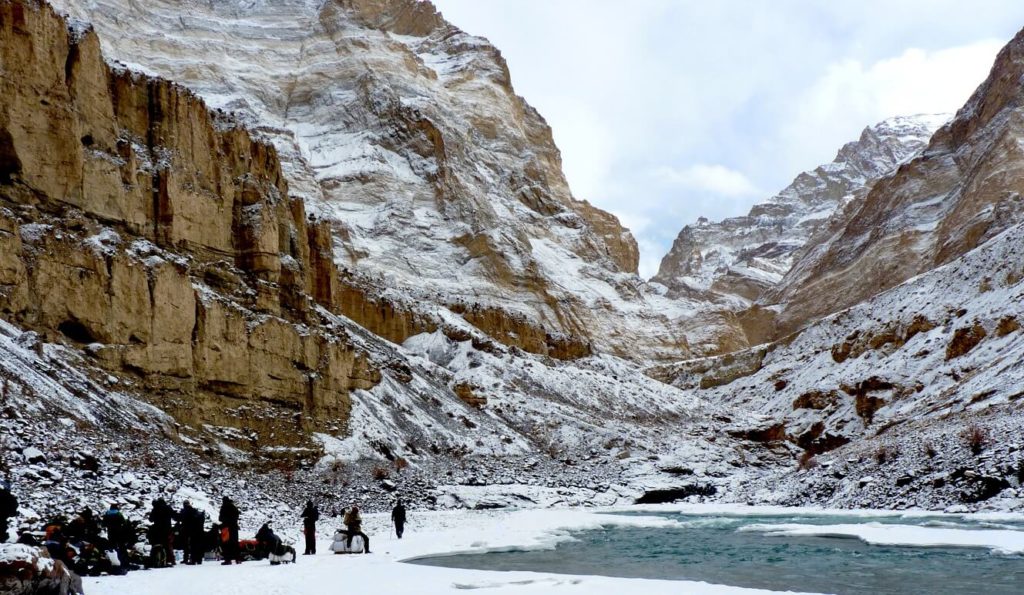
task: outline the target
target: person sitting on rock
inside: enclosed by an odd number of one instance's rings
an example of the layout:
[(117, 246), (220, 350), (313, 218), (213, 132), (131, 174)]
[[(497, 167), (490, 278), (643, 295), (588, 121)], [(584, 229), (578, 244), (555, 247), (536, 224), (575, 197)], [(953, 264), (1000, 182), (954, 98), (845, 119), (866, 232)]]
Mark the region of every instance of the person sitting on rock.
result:
[(263, 524), (255, 536), (261, 556), (269, 557), (272, 554), (280, 555), (281, 540), (273, 531), (269, 526), (269, 522)]
[(350, 550), (353, 538), (358, 535), (364, 540), (364, 553), (370, 553), (369, 537), (361, 531), (362, 519), (357, 504), (353, 503), (352, 507), (348, 510), (344, 516), (343, 521), (347, 529), (347, 546)]

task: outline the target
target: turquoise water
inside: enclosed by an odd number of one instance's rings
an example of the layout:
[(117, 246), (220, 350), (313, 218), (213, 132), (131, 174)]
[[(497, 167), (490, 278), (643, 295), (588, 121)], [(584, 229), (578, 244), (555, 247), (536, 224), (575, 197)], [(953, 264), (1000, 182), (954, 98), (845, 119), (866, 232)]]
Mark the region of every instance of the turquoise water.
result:
[(561, 543), (554, 551), (510, 551), (425, 558), (412, 563), (459, 568), (507, 571), (530, 571), (569, 574), (698, 581), (755, 588), (845, 594), (951, 594), (1024, 595), (1024, 556), (996, 554), (982, 548), (871, 546), (855, 538), (770, 536), (758, 531), (738, 531), (749, 524), (801, 524), (828, 525), (872, 522), (971, 529), (1011, 529), (1024, 531), (1024, 523), (990, 523), (944, 518), (889, 518), (790, 516), (682, 516), (670, 514), (663, 516), (681, 521), (682, 526), (675, 528), (610, 527), (573, 533), (574, 541)]

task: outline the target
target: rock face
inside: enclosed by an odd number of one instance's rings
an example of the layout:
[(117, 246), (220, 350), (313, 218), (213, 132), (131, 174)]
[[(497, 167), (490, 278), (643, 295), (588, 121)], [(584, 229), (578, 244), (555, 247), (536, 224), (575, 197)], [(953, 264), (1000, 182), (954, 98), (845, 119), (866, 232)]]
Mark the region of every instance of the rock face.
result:
[[(568, 482), (561, 473), (534, 472), (523, 482), (550, 481), (554, 490), (604, 484), (599, 497), (609, 503), (620, 497), (606, 485), (625, 471), (623, 460), (657, 451), (720, 478), (737, 455), (726, 442), (698, 443), (696, 435), (737, 416), (650, 378), (633, 363), (607, 354), (588, 354), (590, 344), (544, 328), (526, 315), (468, 299), (432, 310), (367, 271), (337, 270), (331, 244), (348, 250), (343, 229), (307, 214), (273, 149), (175, 83), (105, 64), (95, 32), (72, 21), (70, 26), (47, 5), (22, 0), (0, 3), (0, 125), (5, 173), (0, 184), (0, 431), (0, 464), (28, 484), (73, 492), (60, 505), (112, 497), (138, 473), (146, 487), (201, 486), (209, 493), (212, 478), (239, 479), (288, 499), (296, 495), (367, 497), (359, 466), (397, 468), (399, 458), (419, 475), (415, 489), (427, 506), (427, 488), (451, 479), (453, 469), (482, 467), (494, 483), (509, 484), (508, 471), (529, 463), (565, 470), (565, 461), (586, 460)], [(527, 239), (537, 254), (559, 253), (555, 240)], [(86, 448), (72, 456), (57, 456), (55, 445), (73, 442)], [(578, 282), (577, 272), (595, 266), (576, 256), (566, 278)], [(117, 484), (97, 479), (99, 471), (123, 476)], [(646, 317), (640, 298), (625, 315)], [(613, 300), (601, 287), (585, 298)], [(94, 448), (117, 454), (98, 461)], [(366, 122), (368, 128), (393, 125), (387, 120)], [(643, 288), (629, 286), (631, 294), (643, 297)]]
[(736, 310), (745, 309), (780, 282), (811, 239), (828, 228), (829, 220), (848, 203), (864, 196), (877, 179), (889, 173), (898, 165), (924, 148), (932, 134), (949, 116), (940, 115), (892, 118), (865, 129), (858, 140), (844, 145), (833, 162), (801, 174), (787, 187), (767, 202), (753, 207), (748, 215), (714, 222), (704, 219), (683, 228), (652, 281), (668, 286), (670, 296), (690, 296), (720, 303)]
[(937, 132), (923, 152), (874, 185), (863, 200), (853, 202), (833, 228), (800, 258), (783, 281), (763, 297), (764, 304), (782, 304), (776, 333), (784, 334), (824, 315), (849, 307), (919, 274), (955, 260), (1024, 218), (1024, 202), (1021, 198), (1024, 158), (1019, 140), (1024, 132), (1024, 94), (1017, 82), (1024, 73), (1024, 34), (1019, 34), (1000, 53), (989, 76), (951, 122)]
[(992, 498), (1020, 481), (1015, 474), (1022, 462), (1016, 441), (1021, 422), (1022, 338), (1020, 331), (1024, 300), (1024, 204), (1021, 200), (1024, 97), (1019, 82), (1024, 74), (1024, 31), (1000, 52), (990, 75), (951, 122), (940, 128), (923, 151), (878, 181), (862, 197), (853, 199), (805, 249), (784, 279), (759, 298), (775, 341), (739, 353), (658, 367), (651, 373), (706, 397), (763, 413), (761, 423), (729, 430), (734, 437), (772, 441), (803, 454), (798, 467), (761, 487), (783, 495), (778, 501), (869, 506), (881, 502), (910, 507), (933, 501), (975, 503)]
[(505, 344), (563, 359), (600, 351), (631, 357), (676, 357), (681, 352), (718, 352), (745, 345), (741, 331), (721, 309), (691, 300), (665, 299), (636, 276), (638, 254), (635, 240), (611, 215), (573, 197), (561, 171), (561, 159), (545, 120), (514, 92), (506, 63), (494, 46), (447, 23), (429, 2), (406, 0), (302, 0), (189, 3), (182, 0), (150, 0), (146, 2), (57, 0), (56, 6), (97, 27), (109, 56), (188, 86), (214, 106), (234, 113), (277, 148), (290, 190), (333, 227), (337, 260), (346, 281), (343, 313), (397, 342), (458, 315)]
[(10, 1), (0, 5), (0, 58), (8, 74), (0, 82), (0, 136), (3, 140), (4, 179), (0, 186), (0, 310), (13, 323), (84, 346), (99, 367), (139, 379), (157, 403), (181, 420), (195, 424), (240, 425), (242, 404), (260, 412), (245, 423), (268, 441), (294, 442), (298, 430), (336, 431), (347, 423), (350, 391), (375, 385), (380, 375), (342, 335), (333, 334), (316, 308), (337, 309), (341, 301), (328, 226), (308, 222), (301, 199), (290, 197), (274, 148), (252, 140), (245, 130), (215, 119), (199, 98), (167, 81), (107, 67), (95, 33), (69, 27), (46, 5)]

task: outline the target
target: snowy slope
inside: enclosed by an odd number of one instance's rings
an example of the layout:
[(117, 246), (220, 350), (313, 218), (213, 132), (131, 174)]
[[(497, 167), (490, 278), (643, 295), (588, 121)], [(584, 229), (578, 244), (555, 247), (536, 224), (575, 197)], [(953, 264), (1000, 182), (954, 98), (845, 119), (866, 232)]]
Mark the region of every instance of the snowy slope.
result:
[[(695, 345), (701, 353), (735, 347), (735, 329), (705, 304), (688, 300), (665, 300), (636, 277), (637, 247), (631, 235), (610, 215), (574, 198), (561, 171), (560, 155), (543, 118), (514, 93), (506, 64), (494, 46), (445, 22), (429, 3), (398, 0), (193, 2), (188, 0), (58, 0), (55, 6), (97, 27), (109, 59), (186, 84), (214, 107), (231, 112), (276, 145), (292, 191), (335, 227), (338, 261), (366, 291), (395, 290), (412, 308), (433, 316), (442, 308), (492, 308), (530, 321), (550, 333), (569, 336), (596, 349), (630, 357), (642, 354), (667, 356)], [(704, 335), (688, 342), (686, 332), (702, 327)]]
[[(795, 473), (798, 455), (807, 450), (830, 466), (796, 474), (791, 483), (775, 486), (758, 496), (793, 502), (811, 499), (833, 505), (867, 505), (884, 502), (928, 507), (936, 502), (973, 502), (982, 483), (992, 490), (982, 501), (1005, 491), (1003, 498), (1016, 499), (1024, 469), (1020, 429), (1024, 416), (1024, 334), (1020, 329), (1024, 314), (1024, 228), (1018, 224), (961, 258), (908, 281), (864, 303), (814, 323), (792, 337), (731, 357), (749, 364), (722, 385), (699, 390), (697, 395), (759, 413), (764, 418), (755, 428), (732, 428), (734, 435), (777, 443), (791, 451)], [(730, 367), (725, 358), (716, 362), (692, 361), (658, 369), (655, 373), (683, 388), (698, 389), (707, 369)], [(971, 436), (980, 431), (976, 453), (971, 450)], [(827, 486), (809, 493), (806, 489), (811, 482)]]
[(672, 296), (695, 296), (723, 303), (735, 309), (742, 309), (780, 282), (811, 238), (828, 228), (828, 221), (851, 200), (866, 193), (874, 182), (923, 148), (934, 131), (949, 118), (948, 114), (892, 118), (865, 129), (858, 140), (844, 145), (833, 162), (800, 174), (791, 184), (765, 203), (754, 206), (748, 215), (714, 222), (703, 219), (683, 228), (652, 281), (665, 285)]
[(1024, 203), (1021, 199), (1024, 157), (1020, 140), (1024, 134), (1024, 93), (1018, 82), (1024, 74), (1024, 31), (1003, 47), (988, 77), (951, 122), (939, 129), (922, 152), (876, 183), (862, 200), (854, 201), (834, 224), (803, 253), (783, 281), (762, 297), (763, 304), (776, 305), (780, 312), (775, 324), (782, 335), (820, 317), (851, 306), (919, 274), (956, 259), (1024, 219)]

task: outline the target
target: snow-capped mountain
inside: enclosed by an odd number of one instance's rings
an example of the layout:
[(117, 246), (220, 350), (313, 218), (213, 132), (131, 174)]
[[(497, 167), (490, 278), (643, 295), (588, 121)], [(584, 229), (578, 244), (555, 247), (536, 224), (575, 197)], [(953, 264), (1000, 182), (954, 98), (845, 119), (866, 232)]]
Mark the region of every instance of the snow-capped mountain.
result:
[[(704, 442), (700, 436), (744, 415), (697, 399), (647, 376), (634, 363), (605, 353), (561, 360), (506, 345), (452, 312), (397, 344), (363, 327), (345, 314), (351, 294), (342, 289), (333, 254), (331, 227), (307, 213), (304, 201), (292, 192), (277, 152), (179, 84), (104, 63), (98, 36), (79, 22), (66, 22), (46, 4), (21, 0), (0, 5), (0, 59), (9, 75), (0, 80), (0, 313), (1, 459), (35, 510), (69, 512), (91, 500), (128, 490), (134, 507), (163, 490), (211, 490), (210, 474), (238, 474), (242, 484), (273, 499), (319, 495), (380, 502), (399, 486), (423, 505), (474, 506), (482, 502), (616, 502), (657, 481), (661, 457), (711, 473), (722, 482), (739, 455), (728, 442)], [(53, 489), (67, 495), (56, 504), (46, 502)], [(99, 460), (98, 449), (114, 450), (117, 458)], [(499, 487), (474, 495), (465, 485)], [(376, 467), (395, 478), (384, 484)]]
[[(514, 91), (506, 63), (489, 41), (470, 35), (443, 20), (428, 1), (396, 0), (194, 2), (186, 0), (58, 0), (55, 6), (96, 27), (108, 57), (138, 70), (174, 80), (199, 94), (211, 107), (231, 112), (276, 147), (291, 191), (335, 229), (335, 254), (351, 297), (345, 313), (363, 324), (368, 302), (391, 309), (394, 316), (427, 318), (434, 326), (454, 312), (504, 343), (565, 359), (598, 350), (633, 357), (639, 353), (667, 356), (694, 345), (702, 354), (736, 346), (735, 329), (698, 301), (664, 300), (637, 277), (638, 251), (632, 235), (611, 215), (573, 197), (562, 173), (560, 156), (545, 120)], [(392, 339), (401, 342), (423, 326), (391, 327)], [(688, 342), (686, 333), (705, 328), (705, 336)], [(712, 312), (707, 320), (693, 321), (705, 309)]]
[(652, 280), (668, 287), (671, 296), (691, 296), (721, 303), (738, 310), (745, 308), (782, 280), (807, 242), (826, 227), (830, 218), (850, 201), (867, 192), (875, 181), (924, 148), (934, 131), (950, 118), (945, 115), (922, 115), (910, 117), (895, 117), (865, 129), (859, 139), (843, 146), (832, 162), (802, 173), (787, 187), (766, 202), (754, 206), (748, 215), (714, 222), (703, 219), (683, 229), (662, 261), (658, 273)]
[[(882, 442), (904, 449), (921, 435), (950, 447), (943, 457), (880, 469), (868, 504), (898, 503), (915, 478), (947, 473), (916, 503), (931, 507), (996, 498), (1014, 507), (1020, 448), (994, 447), (983, 465), (969, 458), (958, 436), (970, 424), (1007, 443), (1019, 418), (1020, 284), (1019, 172), (1021, 39), (1012, 42), (972, 101), (924, 147), (937, 118), (899, 118), (869, 128), (832, 163), (807, 173), (747, 217), (684, 229), (654, 284), (636, 276), (636, 243), (613, 217), (570, 195), (547, 123), (515, 92), (498, 49), (446, 22), (430, 3), (407, 0), (58, 0), (69, 21), (37, 0), (0, 2), (0, 224), (0, 387), (3, 460), (20, 484), (61, 491), (66, 509), (120, 491), (139, 503), (156, 493), (210, 493), (212, 473), (276, 501), (317, 496), (378, 504), (400, 489), (424, 507), (579, 504), (629, 501), (649, 489), (738, 500), (862, 504), (858, 466)], [(33, 505), (50, 512), (45, 490), (26, 490)], [(122, 451), (117, 460), (87, 462), (96, 449)], [(795, 471), (799, 457), (818, 457), (820, 468)]]
[(1024, 33), (1020, 33), (999, 54), (989, 76), (952, 120), (939, 130), (920, 154), (898, 168), (896, 172), (877, 182), (862, 200), (852, 202), (821, 239), (806, 251), (778, 285), (762, 297), (763, 304), (774, 304), (781, 311), (775, 322), (777, 334), (784, 334), (824, 315), (847, 308), (929, 270), (959, 258), (1024, 219), (1024, 202), (1021, 198), (1024, 162), (1020, 140), (1024, 131), (1024, 95), (1018, 81), (1024, 74)]

